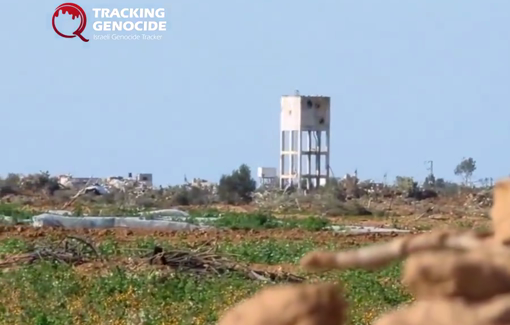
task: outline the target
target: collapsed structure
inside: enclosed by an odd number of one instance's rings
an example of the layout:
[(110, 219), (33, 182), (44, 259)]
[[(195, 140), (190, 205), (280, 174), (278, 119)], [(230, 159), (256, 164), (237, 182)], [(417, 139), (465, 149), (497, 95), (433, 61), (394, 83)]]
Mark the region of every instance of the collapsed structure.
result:
[[(357, 268), (372, 270), (382, 268), (397, 260), (405, 259), (402, 280), (415, 298), (412, 304), (397, 309), (381, 316), (373, 324), (380, 325), (497, 325), (510, 324), (510, 178), (497, 183), (494, 189), (491, 216), (494, 231), (489, 233), (442, 231), (427, 233), (396, 239), (390, 242), (357, 249), (338, 252), (311, 252), (301, 260), (301, 264), (306, 270), (315, 271), (336, 269), (341, 270)], [(347, 304), (338, 286), (325, 283), (279, 286), (264, 289), (253, 297), (239, 304), (226, 313), (220, 321), (220, 325), (244, 324), (249, 325), (304, 325), (343, 324), (347, 313)]]
[(66, 189), (77, 189), (81, 190), (85, 188), (87, 190), (96, 192), (99, 194), (105, 194), (112, 190), (118, 190), (124, 192), (128, 189), (135, 189), (133, 188), (145, 189), (153, 187), (153, 178), (151, 173), (143, 173), (137, 174), (133, 177), (132, 173), (129, 173), (128, 177), (118, 176), (113, 176), (105, 178), (83, 177), (74, 177), (70, 174), (66, 174), (57, 176), (57, 181), (61, 188)]

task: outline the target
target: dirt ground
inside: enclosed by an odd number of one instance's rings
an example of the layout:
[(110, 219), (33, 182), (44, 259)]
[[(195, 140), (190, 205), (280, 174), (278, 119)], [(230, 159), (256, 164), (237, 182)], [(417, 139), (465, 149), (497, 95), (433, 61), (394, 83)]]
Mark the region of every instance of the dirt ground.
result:
[(62, 239), (69, 235), (86, 237), (98, 244), (103, 240), (108, 239), (114, 239), (118, 242), (130, 242), (140, 238), (149, 237), (163, 239), (169, 243), (176, 242), (185, 242), (191, 245), (224, 241), (240, 242), (248, 240), (255, 241), (278, 238), (284, 240), (299, 240), (310, 239), (317, 243), (344, 242), (348, 245), (370, 243), (386, 240), (400, 235), (396, 233), (380, 234), (376, 233), (359, 235), (335, 233), (330, 231), (309, 232), (298, 229), (283, 230), (279, 229), (249, 230), (208, 230), (182, 231), (157, 231), (137, 229), (132, 230), (122, 229), (110, 229), (106, 230), (90, 229), (77, 229), (71, 230), (59, 228), (34, 228), (30, 226), (2, 226), (0, 229), (0, 240), (8, 238), (21, 238), (27, 241), (34, 241), (42, 238), (51, 237), (57, 239)]
[[(104, 241), (114, 239), (118, 244), (127, 246), (132, 242), (145, 238), (152, 238), (172, 244), (185, 243), (192, 247), (203, 248), (214, 247), (216, 243), (225, 242), (244, 242), (248, 241), (256, 243), (268, 239), (297, 240), (312, 240), (319, 245), (333, 243), (349, 247), (389, 240), (401, 234), (396, 233), (352, 235), (339, 234), (329, 231), (311, 232), (295, 229), (286, 230), (276, 229), (252, 230), (239, 230), (175, 231), (162, 231), (111, 229), (106, 230), (88, 229), (82, 229), (68, 230), (60, 228), (41, 228), (37, 229), (29, 226), (2, 226), (0, 230), (0, 240), (13, 239), (21, 239), (25, 242), (32, 243), (46, 241), (57, 242), (69, 236), (74, 236), (85, 239), (97, 245)], [(122, 267), (137, 272), (156, 272), (166, 274), (173, 271), (162, 265), (149, 265), (147, 258), (120, 256), (112, 256), (105, 260), (96, 260), (75, 264), (75, 270), (84, 276), (105, 274), (117, 267)], [(286, 276), (290, 274), (300, 274), (300, 265), (286, 263), (273, 265), (259, 264), (245, 264), (249, 269), (267, 274)], [(26, 254), (6, 255), (0, 262), (0, 269), (4, 271), (16, 269), (22, 264), (14, 261), (27, 259)]]
[[(311, 232), (298, 229), (227, 230), (163, 231), (136, 229), (77, 229), (73, 230), (58, 228), (38, 228), (17, 225), (19, 226), (0, 226), (0, 240), (19, 238), (25, 242), (58, 241), (70, 236), (85, 238), (96, 245), (104, 241), (114, 240), (121, 245), (143, 239), (154, 239), (172, 244), (185, 243), (191, 247), (210, 246), (223, 242), (258, 242), (271, 239), (286, 240), (311, 240), (319, 246), (334, 243), (338, 246), (350, 247), (390, 240), (398, 236), (403, 236), (407, 234), (391, 233), (347, 234), (328, 231)], [(349, 217), (333, 216), (327, 217), (332, 224), (341, 225), (351, 225), (406, 229), (410, 230), (411, 234), (436, 229), (454, 228), (473, 229), (486, 229), (489, 224), (488, 218), (468, 216), (442, 215), (425, 216), (420, 215), (390, 216), (373, 216), (357, 216)], [(169, 272), (167, 267), (155, 265), (148, 265), (147, 261), (139, 258), (118, 257), (109, 257), (107, 261), (90, 261), (74, 266), (77, 271), (86, 276), (108, 272), (113, 268), (119, 266), (138, 271), (156, 271)], [(300, 272), (298, 265), (286, 264), (271, 265), (259, 264), (250, 264), (249, 269), (278, 274), (289, 273), (296, 274)], [(254, 208), (250, 206), (217, 206), (216, 209), (223, 211), (250, 212)], [(311, 213), (296, 214), (277, 214), (278, 218), (292, 217), (309, 217)], [(18, 258), (15, 256), (3, 256), (7, 259)], [(1, 267), (4, 271), (12, 267), (5, 268)]]

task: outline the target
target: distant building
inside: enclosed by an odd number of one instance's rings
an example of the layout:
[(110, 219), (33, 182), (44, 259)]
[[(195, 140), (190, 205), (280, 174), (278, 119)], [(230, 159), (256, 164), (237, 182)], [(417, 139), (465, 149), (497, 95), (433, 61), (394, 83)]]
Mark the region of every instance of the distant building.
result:
[(102, 184), (110, 184), (108, 185), (116, 184), (112, 187), (119, 187), (122, 182), (123, 185), (125, 181), (130, 182), (137, 182), (145, 185), (148, 187), (153, 187), (153, 177), (152, 173), (139, 173), (133, 178), (130, 172), (127, 178), (120, 176), (112, 176), (105, 178), (78, 177), (74, 177), (70, 174), (57, 176), (58, 182), (65, 187), (70, 189), (75, 188), (82, 188), (87, 185)]
[(152, 173), (140, 173), (135, 176), (135, 180), (140, 183), (144, 184), (149, 187), (152, 187), (153, 185), (153, 177)]
[(278, 177), (277, 168), (271, 167), (258, 167), (257, 171), (257, 175), (259, 182), (260, 185), (270, 186), (274, 186), (277, 185), (278, 181)]
[(78, 189), (83, 187), (87, 185), (91, 185), (97, 183), (102, 183), (102, 179), (101, 178), (79, 177), (73, 177), (72, 175), (68, 174), (66, 175), (59, 175), (57, 178), (59, 183), (65, 187), (71, 189), (78, 188)]
[(321, 185), (325, 185), (329, 180), (330, 168), (330, 97), (318, 96), (300, 96), (298, 92), (296, 95), (282, 96), (281, 101), (280, 136), (280, 187), (284, 188), (291, 184), (300, 188), (305, 184), (308, 189)]

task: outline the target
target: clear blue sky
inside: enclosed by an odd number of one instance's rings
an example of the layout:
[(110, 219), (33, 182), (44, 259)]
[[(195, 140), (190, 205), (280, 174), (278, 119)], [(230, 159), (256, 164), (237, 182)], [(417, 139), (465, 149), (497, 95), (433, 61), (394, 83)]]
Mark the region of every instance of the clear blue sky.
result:
[(472, 156), (479, 164), (474, 178), (505, 176), (510, 171), (510, 0), (421, 0), (417, 1), (377, 0), (274, 0), (244, 1), (235, 0), (103, 1), (90, 0), (78, 2), (87, 12), (90, 20), (84, 36), (92, 36), (92, 7), (166, 7), (169, 27), (160, 42), (84, 42), (57, 37), (50, 26), (53, 10), (64, 1), (33, 0), (26, 2), (9, 0), (4, 3), (1, 27), (0, 120), (3, 138), (0, 159), (0, 173), (16, 172), (27, 173), (48, 170), (52, 173), (72, 173), (77, 176), (105, 176), (135, 172), (153, 172), (157, 184), (182, 183), (183, 175), (218, 180), (220, 175), (246, 163), (254, 170), (258, 166), (278, 166), (280, 96), (299, 90), (301, 94), (320, 94), (332, 97), (332, 167), (337, 176), (358, 168), (360, 177), (380, 179), (386, 171), (389, 179), (402, 174), (424, 179), (427, 172), (423, 161), (434, 159), (436, 175), (455, 180), (452, 169), (465, 156)]

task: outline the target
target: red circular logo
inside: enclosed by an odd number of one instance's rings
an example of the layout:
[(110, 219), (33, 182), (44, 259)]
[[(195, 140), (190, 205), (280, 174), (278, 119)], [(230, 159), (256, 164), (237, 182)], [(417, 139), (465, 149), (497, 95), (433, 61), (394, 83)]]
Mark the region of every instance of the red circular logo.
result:
[[(66, 38), (75, 38), (77, 35), (83, 42), (87, 42), (90, 40), (83, 38), (82, 33), (85, 29), (87, 21), (86, 15), (84, 10), (80, 6), (73, 3), (64, 3), (57, 7), (53, 15), (52, 21), (52, 25), (55, 32), (60, 36)], [(55, 22), (55, 18), (59, 16), (61, 10), (63, 14), (67, 13), (71, 15), (73, 20), (76, 18), (80, 18), (80, 24), (76, 31), (71, 35), (67, 35), (60, 32), (57, 28)]]

